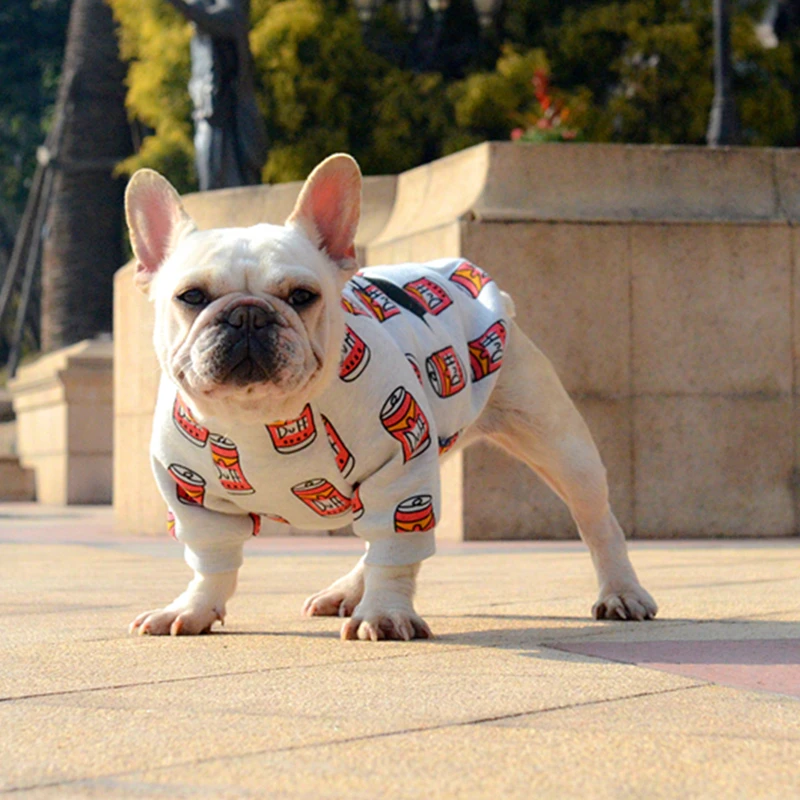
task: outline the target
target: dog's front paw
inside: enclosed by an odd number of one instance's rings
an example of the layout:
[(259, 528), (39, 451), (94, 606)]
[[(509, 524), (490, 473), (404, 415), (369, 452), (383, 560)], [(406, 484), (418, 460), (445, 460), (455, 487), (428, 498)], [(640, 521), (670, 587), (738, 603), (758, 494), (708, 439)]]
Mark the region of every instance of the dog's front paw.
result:
[(144, 635), (196, 635), (209, 632), (213, 624), (218, 621), (224, 624), (226, 602), (234, 594), (238, 572), (234, 571), (205, 575), (196, 573), (187, 590), (166, 607), (142, 613), (129, 625), (129, 632)]
[(301, 612), (306, 616), (332, 616), (349, 617), (360, 602), (364, 592), (363, 558), (351, 572), (336, 581), (327, 588), (310, 596), (305, 601)]
[(433, 638), (430, 629), (423, 619), (414, 611), (413, 598), (419, 563), (397, 567), (369, 565), (359, 562), (354, 573), (361, 565), (363, 570), (364, 596), (352, 612), (352, 617), (342, 625), (341, 639), (372, 641), (387, 639), (408, 641), (415, 638)]
[(209, 632), (213, 624), (218, 621), (224, 623), (224, 609), (188, 607), (173, 604), (164, 608), (145, 612), (136, 617), (129, 627), (129, 632), (141, 635), (197, 635)]
[(595, 619), (611, 619), (641, 621), (653, 619), (656, 615), (658, 607), (651, 595), (642, 586), (637, 585), (620, 589), (607, 589), (601, 590), (599, 598), (592, 608), (592, 614)]
[(346, 640), (359, 640), (366, 641), (393, 640), (409, 641), (413, 639), (426, 639), (434, 637), (431, 630), (425, 621), (412, 609), (396, 609), (378, 610), (362, 609), (357, 605), (351, 618), (344, 623), (341, 630), (341, 639)]

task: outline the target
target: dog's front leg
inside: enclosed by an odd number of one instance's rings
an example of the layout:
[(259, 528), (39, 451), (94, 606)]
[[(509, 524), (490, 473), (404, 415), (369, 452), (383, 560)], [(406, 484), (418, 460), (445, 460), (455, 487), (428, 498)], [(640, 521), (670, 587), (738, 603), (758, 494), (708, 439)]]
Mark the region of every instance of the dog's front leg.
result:
[(362, 557), (351, 571), (326, 588), (306, 598), (301, 612), (306, 616), (334, 616), (349, 617), (364, 595), (364, 557)]
[(377, 641), (382, 639), (409, 640), (416, 638), (432, 638), (428, 624), (414, 611), (413, 600), (420, 563), (402, 566), (383, 566), (364, 564), (364, 595), (353, 611), (352, 617), (343, 624), (341, 631), (341, 639), (355, 639)]
[(197, 571), (185, 591), (166, 607), (142, 613), (131, 623), (129, 630), (132, 634), (137, 632), (141, 635), (194, 635), (208, 632), (216, 621), (224, 622), (226, 603), (235, 592), (238, 570), (204, 575)]

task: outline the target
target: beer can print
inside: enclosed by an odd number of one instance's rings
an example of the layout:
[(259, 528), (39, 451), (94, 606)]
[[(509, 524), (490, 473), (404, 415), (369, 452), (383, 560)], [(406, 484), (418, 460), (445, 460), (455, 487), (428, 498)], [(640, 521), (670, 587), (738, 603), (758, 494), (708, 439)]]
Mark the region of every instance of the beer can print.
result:
[(364, 507), (360, 497), (360, 484), (357, 484), (354, 488), (351, 504), (353, 519), (355, 521), (362, 517), (364, 513)]
[(394, 390), (381, 409), (380, 416), (381, 422), (387, 432), (396, 438), (402, 444), (404, 463), (427, 450), (431, 441), (428, 421), (413, 396), (402, 386)]
[(282, 454), (290, 454), (301, 450), (313, 443), (317, 434), (312, 410), (310, 404), (306, 404), (301, 415), (297, 419), (279, 422), (266, 426), (276, 451)]
[(502, 321), (498, 321), (493, 324), (481, 335), (468, 343), (472, 376), (473, 381), (478, 381), (499, 369), (502, 363), (507, 334), (507, 330)]
[(438, 315), (453, 303), (452, 299), (443, 288), (433, 281), (425, 277), (409, 282), (404, 285), (405, 290), (423, 305), (427, 312), (433, 315)]
[(252, 522), (252, 536), (257, 537), (261, 530), (261, 519), (260, 515), (253, 513), (249, 513), (249, 516)]
[(449, 280), (466, 291), (472, 298), (477, 298), (483, 288), (492, 281), (491, 277), (484, 271), (468, 262), (464, 261), (458, 267), (451, 275)]
[(348, 298), (343, 296), (341, 299), (341, 306), (347, 313), (358, 316), (371, 316), (368, 312), (352, 301)]
[(178, 501), (183, 504), (191, 506), (194, 505), (202, 506), (204, 502), (206, 482), (203, 477), (189, 468), (178, 464), (171, 464), (168, 468), (168, 472), (176, 484), (176, 496)]
[(397, 305), (377, 286), (368, 282), (365, 286), (358, 285), (353, 287), (353, 291), (375, 318), (382, 322), (401, 313)]
[(193, 417), (189, 408), (183, 400), (178, 392), (174, 400), (172, 417), (174, 423), (183, 436), (198, 447), (204, 447), (207, 441), (209, 434), (209, 430), (198, 423)]
[(371, 353), (367, 345), (350, 327), (346, 325), (339, 372), (339, 377), (346, 382), (354, 381), (360, 376), (370, 361)]
[(333, 451), (335, 460), (337, 467), (343, 476), (346, 477), (350, 474), (355, 464), (355, 459), (344, 443), (337, 431), (328, 419), (321, 414), (327, 437)]
[(291, 488), (293, 494), (318, 515), (325, 517), (340, 515), (350, 510), (350, 499), (346, 497), (332, 484), (324, 478), (315, 478), (296, 485)]
[(438, 440), (438, 452), (440, 456), (443, 455), (453, 448), (457, 442), (461, 432), (456, 432), (448, 437), (440, 437)]
[(410, 364), (420, 384), (420, 385), (424, 386), (422, 374), (418, 363), (416, 359), (413, 355), (409, 353), (405, 353), (406, 358)]
[(247, 480), (242, 470), (238, 449), (233, 441), (221, 435), (212, 433), (210, 437), (212, 459), (217, 469), (220, 484), (227, 492), (239, 494), (249, 494), (255, 491)]
[(173, 538), (177, 538), (176, 533), (176, 519), (174, 514), (171, 510), (167, 510), (167, 531), (169, 535)]
[(411, 497), (403, 501), (396, 507), (394, 515), (394, 528), (397, 533), (412, 533), (432, 530), (436, 524), (433, 507), (433, 499), (431, 495), (424, 494)]
[(434, 390), (439, 397), (444, 398), (457, 394), (466, 386), (466, 380), (463, 368), (455, 350), (451, 345), (434, 353), (426, 359), (426, 371), (430, 382)]

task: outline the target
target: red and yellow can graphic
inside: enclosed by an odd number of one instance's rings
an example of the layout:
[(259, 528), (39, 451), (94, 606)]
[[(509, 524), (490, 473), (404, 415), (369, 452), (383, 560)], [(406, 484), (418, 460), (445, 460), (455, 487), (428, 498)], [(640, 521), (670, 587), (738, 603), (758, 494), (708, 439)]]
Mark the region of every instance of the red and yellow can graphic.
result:
[(431, 442), (429, 424), (418, 403), (405, 387), (398, 387), (392, 393), (382, 407), (380, 414), (381, 423), (385, 429), (401, 443), (403, 450), (404, 463), (427, 450)]
[(458, 431), (448, 437), (439, 437), (438, 442), (438, 452), (440, 456), (443, 455), (452, 449), (456, 444), (461, 433)]
[(339, 376), (344, 382), (352, 382), (360, 376), (370, 361), (371, 353), (369, 348), (366, 344), (349, 326), (345, 326), (345, 334), (342, 349)]
[(291, 488), (292, 493), (314, 512), (323, 517), (327, 517), (340, 515), (350, 510), (351, 501), (338, 490), (334, 485), (324, 478), (315, 478), (296, 485)]
[(242, 471), (238, 449), (233, 441), (219, 434), (211, 433), (210, 438), (212, 459), (217, 469), (220, 484), (227, 492), (239, 494), (249, 494), (255, 492)]
[(206, 485), (205, 479), (200, 475), (189, 468), (178, 464), (171, 464), (168, 468), (168, 472), (176, 484), (176, 497), (180, 503), (191, 506), (195, 505), (200, 506), (204, 504)]
[(288, 520), (281, 516), (276, 514), (266, 513), (262, 513), (261, 516), (271, 521), (283, 524), (291, 524)]
[(278, 422), (266, 426), (276, 451), (282, 454), (291, 454), (306, 448), (315, 440), (317, 434), (312, 410), (310, 404), (306, 404), (301, 414), (297, 419)]
[(343, 476), (346, 477), (350, 474), (355, 464), (355, 460), (353, 456), (330, 421), (323, 415), (321, 414), (327, 437), (333, 451), (335, 460), (337, 467)]
[(496, 321), (483, 334), (468, 343), (472, 376), (473, 381), (478, 381), (499, 369), (502, 362), (507, 336), (507, 329), (502, 321)]
[(382, 322), (401, 313), (397, 305), (377, 286), (371, 283), (364, 285), (353, 285), (353, 291), (356, 295), (375, 318)]
[(260, 515), (250, 512), (249, 516), (252, 522), (252, 536), (257, 537), (261, 530), (261, 519)]
[(405, 352), (405, 356), (412, 368), (420, 384), (424, 387), (422, 374), (418, 363), (414, 355)]
[(169, 535), (173, 538), (177, 538), (176, 533), (176, 519), (174, 514), (171, 510), (167, 510), (167, 531)]
[(433, 315), (438, 315), (453, 303), (452, 299), (443, 288), (433, 281), (425, 277), (409, 282), (404, 285), (404, 289), (413, 297), (420, 302), (427, 312)]
[(355, 521), (362, 517), (364, 513), (364, 507), (360, 497), (360, 484), (356, 484), (354, 488), (351, 503), (351, 507), (354, 521)]
[(451, 345), (434, 353), (426, 359), (426, 372), (431, 385), (438, 396), (444, 398), (457, 394), (467, 385), (463, 367), (455, 350)]
[(484, 271), (468, 262), (464, 261), (458, 267), (451, 275), (448, 279), (466, 291), (472, 298), (477, 298), (483, 288), (492, 281), (491, 277)]
[(172, 417), (177, 429), (191, 442), (199, 447), (204, 447), (209, 437), (209, 430), (198, 423), (194, 418), (190, 410), (179, 393), (177, 393), (174, 401)]
[(341, 299), (341, 307), (348, 313), (354, 315), (367, 316), (371, 316), (368, 312), (352, 301), (348, 298), (343, 296)]
[(431, 495), (423, 494), (407, 498), (396, 507), (394, 514), (394, 528), (397, 533), (412, 533), (429, 531), (433, 529), (436, 523), (433, 506), (433, 499)]

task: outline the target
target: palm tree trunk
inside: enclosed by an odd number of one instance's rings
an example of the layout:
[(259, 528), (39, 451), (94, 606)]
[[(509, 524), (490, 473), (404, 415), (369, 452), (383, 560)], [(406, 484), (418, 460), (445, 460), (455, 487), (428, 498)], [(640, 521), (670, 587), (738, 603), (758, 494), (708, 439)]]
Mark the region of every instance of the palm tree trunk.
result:
[(48, 167), (55, 170), (43, 250), (42, 273), (42, 346), (47, 352), (111, 330), (113, 273), (122, 263), (122, 218), (124, 181), (113, 176), (114, 166), (131, 152), (131, 136), (124, 105), (125, 68), (119, 59), (111, 9), (101, 0), (73, 0), (54, 125), (62, 123), (60, 141), (54, 142)]

